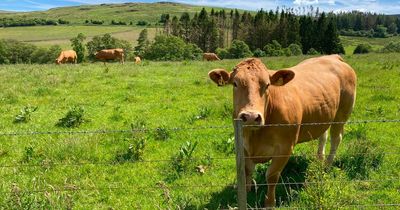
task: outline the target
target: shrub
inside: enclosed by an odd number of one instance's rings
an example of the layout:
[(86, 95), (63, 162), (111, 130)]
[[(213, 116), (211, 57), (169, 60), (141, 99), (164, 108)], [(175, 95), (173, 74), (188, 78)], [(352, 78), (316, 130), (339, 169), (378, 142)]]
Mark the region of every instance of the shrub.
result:
[(159, 35), (155, 37), (155, 41), (146, 49), (143, 56), (145, 59), (154, 60), (175, 61), (179, 61), (187, 59), (200, 59), (202, 51), (196, 45), (192, 44), (186, 44), (181, 38), (172, 36)]
[(77, 55), (77, 62), (80, 63), (84, 60), (85, 53), (86, 49), (84, 43), (83, 43), (86, 38), (84, 34), (83, 33), (79, 33), (78, 35), (70, 40), (71, 41), (71, 45), (74, 51), (76, 51)]
[(63, 118), (59, 119), (57, 123), (56, 122), (56, 126), (61, 127), (71, 128), (74, 127), (78, 127), (84, 122), (88, 120), (84, 119), (84, 108), (80, 106), (74, 106), (70, 108), (70, 109)]
[(186, 171), (191, 167), (189, 166), (194, 166), (193, 155), (193, 153), (197, 146), (198, 142), (193, 143), (189, 141), (186, 141), (180, 148), (178, 153), (172, 157), (172, 166), (173, 170), (177, 173), (178, 176), (182, 173)]
[(233, 40), (231, 47), (228, 50), (230, 59), (231, 58), (240, 58), (251, 57), (252, 55), (252, 54), (249, 47), (244, 41), (238, 40)]
[(396, 52), (400, 52), (400, 44), (399, 40), (398, 42), (391, 41), (393, 42), (391, 42), (385, 46), (384, 47), (381, 51), (382, 52), (387, 53)]
[(262, 50), (258, 48), (255, 50), (254, 49), (253, 56), (256, 57), (265, 57), (266, 55), (266, 53)]
[(160, 126), (155, 129), (154, 134), (153, 134), (155, 139), (158, 140), (164, 140), (164, 141), (169, 139), (170, 135), (169, 130), (164, 126)]
[(37, 107), (29, 106), (25, 106), (25, 107), (21, 109), (19, 114), (15, 116), (14, 121), (14, 123), (25, 123), (31, 120), (31, 114), (37, 110)]
[(364, 54), (369, 53), (372, 49), (372, 47), (368, 44), (361, 44), (357, 45), (357, 46), (353, 52), (353, 54)]
[(374, 34), (372, 35), (375, 37), (381, 38), (385, 38), (388, 37), (387, 29), (386, 27), (382, 25), (378, 25), (375, 30)]
[(217, 48), (215, 52), (216, 52), (216, 53), (220, 59), (224, 59), (229, 58), (229, 53), (227, 49), (225, 48)]
[(307, 55), (319, 55), (320, 54), (316, 49), (312, 48), (310, 48), (307, 53)]
[(122, 153), (118, 153), (116, 156), (116, 161), (120, 163), (129, 161), (134, 162), (134, 161), (143, 160), (144, 148), (145, 150), (146, 143), (146, 139), (144, 138), (136, 138), (138, 139), (133, 139), (133, 143), (131, 143), (126, 151)]
[(282, 46), (280, 45), (278, 41), (274, 40), (272, 42), (264, 46), (264, 50), (267, 56), (280, 56), (284, 55), (284, 51), (282, 50)]
[(289, 51), (290, 49), (291, 55), (295, 56), (302, 55), (302, 49), (300, 45), (294, 44), (290, 44), (288, 47)]
[(139, 21), (138, 21), (136, 25), (140, 26), (144, 26), (148, 25), (148, 22), (146, 21), (141, 20)]

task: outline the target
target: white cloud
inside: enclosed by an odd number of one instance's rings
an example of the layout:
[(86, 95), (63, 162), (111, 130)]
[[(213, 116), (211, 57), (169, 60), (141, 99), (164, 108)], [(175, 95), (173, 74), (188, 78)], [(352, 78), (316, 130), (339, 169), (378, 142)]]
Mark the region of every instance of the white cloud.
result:
[(298, 5), (314, 5), (319, 3), (319, 0), (294, 0), (293, 4)]

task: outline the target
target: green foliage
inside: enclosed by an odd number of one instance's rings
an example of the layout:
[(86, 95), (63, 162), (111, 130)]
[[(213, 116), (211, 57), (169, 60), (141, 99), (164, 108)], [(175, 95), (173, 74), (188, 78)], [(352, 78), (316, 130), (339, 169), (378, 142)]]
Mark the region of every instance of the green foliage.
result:
[(310, 48), (307, 53), (307, 55), (319, 55), (320, 53), (316, 50), (314, 48)]
[(235, 154), (235, 141), (234, 137), (230, 137), (230, 138), (225, 139), (222, 141), (215, 141), (214, 145), (216, 150), (224, 153), (228, 155), (233, 154)]
[(70, 108), (63, 118), (59, 119), (57, 123), (56, 122), (56, 126), (61, 127), (70, 128), (79, 127), (80, 125), (88, 120), (84, 118), (84, 116), (85, 112), (83, 107), (75, 105)]
[(61, 51), (61, 47), (58, 45), (54, 45), (47, 49), (47, 48), (36, 47), (35, 45), (30, 44), (14, 40), (0, 40), (0, 64), (6, 64), (29, 63), (39, 63), (37, 64), (53, 63), (58, 56)]
[(258, 48), (253, 52), (253, 56), (256, 57), (265, 57), (266, 55), (266, 53), (262, 50)]
[(56, 20), (44, 19), (35, 18), (33, 19), (21, 18), (17, 17), (19, 18), (0, 18), (0, 27), (8, 27), (27, 26), (47, 25), (70, 24), (69, 23), (69, 21), (64, 20), (60, 19)]
[(385, 45), (383, 49), (380, 51), (386, 53), (400, 52), (400, 41), (396, 42), (393, 41), (389, 43), (390, 44)]
[(26, 106), (21, 109), (19, 114), (15, 116), (14, 121), (14, 123), (25, 123), (31, 120), (31, 114), (37, 110), (37, 107), (31, 106)]
[(280, 45), (278, 41), (274, 40), (271, 42), (264, 46), (264, 50), (267, 56), (280, 56), (284, 55), (284, 51), (282, 50), (282, 46)]
[(146, 139), (144, 138), (138, 138), (136, 139), (134, 138), (132, 143), (131, 143), (126, 151), (118, 153), (116, 156), (116, 162), (121, 163), (130, 161), (131, 162), (142, 160), (143, 160), (144, 148), (145, 150), (146, 143)]
[(357, 45), (357, 46), (354, 51), (353, 54), (364, 54), (368, 53), (372, 51), (372, 49), (371, 45), (367, 44), (361, 44)]
[(215, 52), (218, 56), (220, 59), (224, 59), (229, 58), (229, 53), (227, 49), (225, 48), (217, 48)]
[(388, 37), (387, 30), (387, 28), (386, 27), (382, 25), (378, 25), (375, 30), (374, 34), (372, 35), (375, 37), (381, 38), (385, 38)]
[(302, 55), (302, 50), (300, 45), (294, 44), (290, 44), (288, 47), (288, 48), (291, 53), (291, 55), (296, 56)]
[(332, 168), (328, 173), (324, 163), (320, 161), (312, 161), (307, 170), (307, 172), (304, 189), (299, 193), (298, 198), (291, 205), (300, 207), (304, 207), (314, 209), (335, 209), (339, 206), (344, 206), (353, 204), (354, 194), (354, 188), (350, 185), (349, 185), (345, 176), (342, 171), (336, 168)]
[(345, 154), (338, 159), (335, 164), (341, 168), (345, 171), (349, 178), (354, 179), (364, 179), (368, 178), (371, 171), (379, 169), (383, 161), (384, 157), (384, 151), (380, 148), (378, 143), (372, 141), (367, 138), (366, 130), (365, 125), (358, 127), (350, 132), (350, 137), (355, 137), (347, 145)]
[(170, 137), (170, 131), (164, 126), (160, 126), (156, 128), (153, 134), (153, 135), (155, 139), (156, 140), (160, 140), (164, 141), (169, 139)]
[(143, 56), (145, 59), (154, 60), (175, 61), (199, 59), (201, 55), (202, 51), (198, 47), (193, 44), (186, 44), (181, 38), (172, 36), (159, 35), (155, 37), (155, 40), (146, 50)]
[(126, 55), (127, 55), (132, 51), (132, 47), (130, 43), (128, 41), (119, 39), (113, 37), (109, 34), (105, 34), (102, 36), (94, 36), (93, 39), (86, 44), (90, 58), (93, 58), (95, 53), (100, 50), (107, 49), (120, 48), (124, 49), (125, 56)]
[(198, 144), (198, 142), (193, 143), (189, 141), (187, 141), (180, 147), (179, 152), (172, 157), (171, 165), (173, 170), (176, 174), (178, 177), (183, 173), (187, 171), (191, 168), (194, 168), (195, 164), (194, 165), (195, 161), (193, 161), (193, 153), (196, 148)]
[(232, 44), (230, 48), (228, 48), (229, 56), (231, 58), (240, 58), (251, 57), (252, 55), (252, 54), (249, 47), (245, 42), (238, 40), (233, 40)]
[(207, 107), (203, 106), (205, 107), (200, 107), (198, 111), (198, 114), (193, 115), (188, 118), (188, 122), (189, 124), (193, 124), (195, 121), (205, 119), (210, 116), (211, 112), (211, 109), (208, 107)]
[(84, 61), (84, 58), (86, 49), (84, 43), (84, 42), (86, 38), (84, 34), (83, 33), (79, 33), (78, 35), (70, 40), (71, 41), (71, 45), (73, 49), (77, 54), (77, 62), (80, 63)]
[(141, 57), (143, 57), (143, 55), (145, 51), (149, 46), (150, 45), (150, 41), (148, 39), (148, 31), (147, 29), (143, 29), (140, 33), (138, 39), (137, 38), (138, 45), (134, 47), (135, 54)]

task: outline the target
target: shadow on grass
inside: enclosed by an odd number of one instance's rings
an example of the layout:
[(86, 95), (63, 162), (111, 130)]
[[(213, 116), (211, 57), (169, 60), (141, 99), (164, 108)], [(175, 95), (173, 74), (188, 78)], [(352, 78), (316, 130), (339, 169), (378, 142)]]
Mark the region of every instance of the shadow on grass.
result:
[[(303, 189), (306, 176), (306, 171), (311, 161), (309, 158), (302, 156), (296, 156), (290, 158), (286, 166), (282, 172), (281, 177), (276, 189), (276, 198), (278, 206), (288, 206), (293, 201), (297, 199), (299, 192)], [(257, 184), (257, 188), (253, 186), (251, 192), (249, 192), (247, 198), (248, 208), (259, 208), (264, 206), (264, 200), (267, 189), (265, 176), (269, 163), (257, 165), (253, 177)], [(220, 192), (214, 193), (209, 203), (202, 207), (203, 208), (211, 209), (228, 208), (229, 206), (233, 207), (237, 206), (237, 191), (232, 187), (226, 187)]]

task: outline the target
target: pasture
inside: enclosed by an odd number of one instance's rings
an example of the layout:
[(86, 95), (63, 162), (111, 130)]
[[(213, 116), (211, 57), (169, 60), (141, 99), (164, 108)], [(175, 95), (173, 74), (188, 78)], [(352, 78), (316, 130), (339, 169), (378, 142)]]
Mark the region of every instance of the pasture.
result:
[[(233, 130), (231, 115), (232, 107), (232, 87), (216, 87), (207, 76), (208, 71), (215, 68), (230, 69), (241, 60), (224, 60), (215, 62), (188, 61), (180, 62), (154, 62), (144, 61), (141, 65), (109, 63), (106, 67), (101, 63), (86, 63), (75, 65), (0, 65), (0, 113), (2, 117), (0, 121), (0, 207), (7, 209), (58, 209), (62, 208), (87, 209), (179, 209), (215, 209), (236, 206), (236, 192), (233, 186), (236, 178), (235, 159), (232, 140)], [(276, 200), (282, 209), (293, 207), (330, 209), (341, 206), (346, 209), (381, 204), (400, 204), (400, 152), (399, 123), (347, 124), (343, 142), (339, 147), (337, 162), (331, 170), (322, 169), (312, 157), (317, 151), (317, 140), (296, 146), (295, 155), (285, 169), (288, 175), (282, 177), (283, 183), (295, 180), (324, 181), (319, 184), (289, 188), (279, 187)], [(400, 65), (399, 54), (344, 55), (345, 60), (355, 69), (358, 77), (357, 99), (355, 109), (351, 117), (352, 121), (368, 119), (400, 119)], [(77, 128), (63, 128), (55, 125), (74, 105), (84, 108), (83, 123)], [(307, 56), (261, 58), (269, 69), (287, 68), (307, 58)], [(248, 206), (260, 208), (265, 186), (249, 193)], [(31, 120), (24, 123), (14, 123), (16, 117), (25, 106), (38, 107), (30, 116)], [(264, 176), (265, 166), (259, 166), (254, 177), (259, 182)], [(188, 162), (179, 161), (180, 150), (190, 150), (194, 153), (185, 153)], [(362, 169), (355, 167), (371, 157), (373, 161)], [(336, 167), (349, 160), (354, 168)], [(105, 133), (75, 133), (79, 131), (94, 131), (109, 130)], [(196, 171), (195, 166), (205, 167), (205, 173)], [(133, 154), (138, 154), (141, 158), (135, 159)], [(30, 131), (45, 132), (41, 133), (25, 133)]]
[[(144, 29), (144, 27), (128, 26), (91, 26), (75, 25), (65, 26), (62, 25), (58, 26), (40, 26), (20, 27), (0, 28), (0, 39), (13, 39), (34, 44), (38, 46), (47, 47), (56, 44), (60, 45), (64, 49), (71, 49), (70, 43), (71, 45), (70, 39), (77, 36), (79, 33), (83, 33), (87, 38), (87, 40), (91, 40), (92, 37), (98, 35), (102, 35), (106, 33), (110, 34), (114, 37), (132, 42), (136, 45), (136, 41), (139, 35), (140, 31)], [(156, 28), (148, 28), (148, 33), (149, 39), (153, 39), (156, 33)]]

